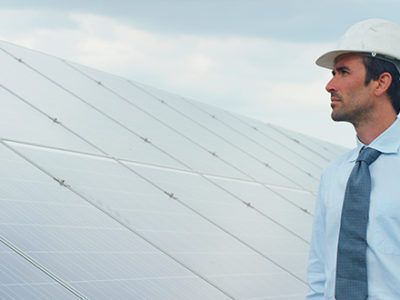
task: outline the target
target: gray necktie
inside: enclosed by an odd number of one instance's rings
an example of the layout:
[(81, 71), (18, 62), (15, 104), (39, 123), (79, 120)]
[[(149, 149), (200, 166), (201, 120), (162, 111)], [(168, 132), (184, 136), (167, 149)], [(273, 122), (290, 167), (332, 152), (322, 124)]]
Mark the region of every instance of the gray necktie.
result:
[(372, 148), (362, 148), (347, 183), (342, 211), (337, 257), (336, 281), (335, 294), (337, 300), (349, 300), (366, 299), (368, 295), (368, 286), (366, 260), (366, 251), (367, 247), (366, 234), (369, 213), (369, 209), (371, 185), (371, 179), (369, 169), (369, 165), (375, 161), (379, 156), (382, 153)]

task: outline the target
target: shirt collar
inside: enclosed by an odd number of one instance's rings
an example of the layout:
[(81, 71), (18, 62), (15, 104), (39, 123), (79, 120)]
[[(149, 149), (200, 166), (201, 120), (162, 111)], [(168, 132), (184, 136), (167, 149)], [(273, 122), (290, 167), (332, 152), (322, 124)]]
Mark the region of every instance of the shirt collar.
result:
[[(385, 154), (396, 153), (400, 150), (400, 122), (399, 118), (396, 118), (395, 122), (388, 128), (370, 143), (367, 147), (373, 148)], [(353, 163), (357, 158), (361, 148), (365, 146), (357, 137), (357, 147), (351, 151), (348, 161)]]

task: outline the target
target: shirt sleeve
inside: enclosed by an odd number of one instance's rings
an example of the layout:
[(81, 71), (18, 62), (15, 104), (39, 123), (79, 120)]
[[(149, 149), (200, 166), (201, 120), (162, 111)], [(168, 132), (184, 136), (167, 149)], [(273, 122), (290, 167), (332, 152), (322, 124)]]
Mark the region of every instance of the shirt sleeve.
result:
[(314, 215), (313, 227), (312, 232), (312, 236), (307, 273), (307, 279), (309, 288), (309, 292), (305, 299), (307, 300), (324, 299), (324, 292), (326, 279), (325, 270), (325, 208), (324, 193), (326, 190), (324, 187), (324, 173), (321, 177)]

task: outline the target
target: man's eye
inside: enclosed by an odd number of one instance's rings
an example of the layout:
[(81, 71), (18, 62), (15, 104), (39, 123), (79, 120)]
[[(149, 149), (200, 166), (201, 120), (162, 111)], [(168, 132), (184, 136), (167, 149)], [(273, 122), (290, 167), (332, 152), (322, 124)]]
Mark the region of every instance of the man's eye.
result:
[(349, 70), (347, 68), (343, 68), (339, 70), (336, 70), (341, 73), (339, 74), (345, 75), (349, 74)]

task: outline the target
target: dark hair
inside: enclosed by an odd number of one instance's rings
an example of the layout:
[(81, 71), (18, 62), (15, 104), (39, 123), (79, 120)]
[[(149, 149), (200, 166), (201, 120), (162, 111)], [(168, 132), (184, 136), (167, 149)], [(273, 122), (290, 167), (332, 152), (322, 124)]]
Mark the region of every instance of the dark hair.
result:
[(392, 78), (392, 82), (390, 86), (387, 91), (387, 93), (391, 100), (392, 105), (397, 115), (400, 110), (400, 74), (395, 66), (392, 62), (374, 57), (363, 56), (363, 63), (366, 69), (366, 75), (365, 84), (367, 85), (372, 80), (377, 80), (382, 73), (387, 72), (391, 74)]

